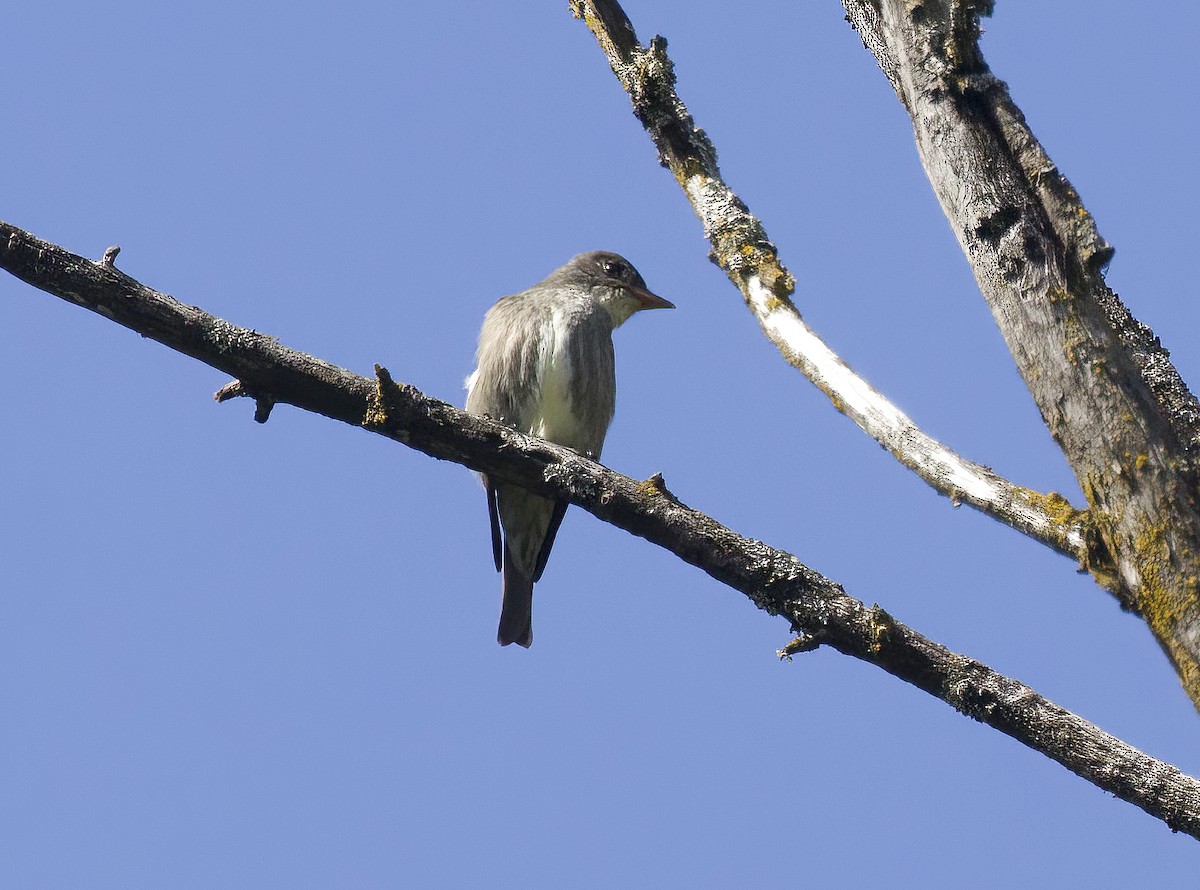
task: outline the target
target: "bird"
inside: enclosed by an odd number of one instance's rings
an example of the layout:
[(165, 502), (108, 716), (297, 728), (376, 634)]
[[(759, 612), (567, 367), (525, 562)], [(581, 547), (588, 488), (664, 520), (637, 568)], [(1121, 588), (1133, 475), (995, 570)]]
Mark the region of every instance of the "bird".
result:
[[(541, 437), (598, 460), (615, 408), (616, 386), (612, 331), (641, 310), (675, 308), (672, 303), (648, 290), (643, 279), (629, 261), (612, 252), (594, 251), (579, 254), (528, 289), (502, 298), (486, 313), (479, 336), (475, 369), (467, 379), (466, 411), (491, 418), (524, 434)], [(519, 486), (494, 481), (481, 474), (487, 500), (495, 569), (502, 574), (502, 599), (497, 641), (503, 646), (515, 643), (528, 649), (532, 642), (532, 587), (540, 579), (568, 503), (536, 495)]]

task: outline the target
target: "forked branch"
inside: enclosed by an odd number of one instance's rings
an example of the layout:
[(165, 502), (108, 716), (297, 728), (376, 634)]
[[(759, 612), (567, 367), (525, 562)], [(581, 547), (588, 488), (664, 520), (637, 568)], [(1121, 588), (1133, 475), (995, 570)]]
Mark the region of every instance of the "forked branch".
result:
[(762, 226), (720, 175), (714, 145), (693, 120), (676, 91), (673, 66), (666, 53), (666, 40), (657, 36), (644, 48), (620, 5), (612, 0), (571, 0), (572, 9), (591, 29), (658, 151), (660, 162), (673, 173), (702, 223), (711, 245), (710, 255), (741, 292), (766, 335), (789, 363), (815, 384), (831, 402), (921, 479), (957, 504), (967, 504), (1084, 565), (1090, 561), (1086, 531), (1087, 515), (1056, 493), (1041, 493), (1013, 483), (984, 466), (964, 458), (928, 434), (852, 369), (807, 325), (791, 299), (795, 284)]

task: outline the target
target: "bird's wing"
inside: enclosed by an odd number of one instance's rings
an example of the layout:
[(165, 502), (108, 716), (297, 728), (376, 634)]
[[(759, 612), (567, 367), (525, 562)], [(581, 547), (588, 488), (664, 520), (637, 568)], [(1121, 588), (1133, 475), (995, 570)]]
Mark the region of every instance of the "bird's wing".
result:
[(494, 561), (497, 572), (501, 571), (503, 548), (501, 536), (501, 527), (495, 486), (485, 474), (482, 478), (486, 492), (491, 534), (491, 539)]
[(517, 297), (507, 297), (500, 300), (485, 317), (477, 355), (478, 367), (471, 377), (466, 406), (468, 412), (486, 416), (526, 433), (531, 430), (540, 398), (539, 334), (545, 310)]
[(565, 499), (554, 502), (554, 508), (550, 518), (548, 527), (537, 557), (532, 578), (533, 583), (539, 581), (544, 570), (558, 530), (562, 522), (569, 502)]

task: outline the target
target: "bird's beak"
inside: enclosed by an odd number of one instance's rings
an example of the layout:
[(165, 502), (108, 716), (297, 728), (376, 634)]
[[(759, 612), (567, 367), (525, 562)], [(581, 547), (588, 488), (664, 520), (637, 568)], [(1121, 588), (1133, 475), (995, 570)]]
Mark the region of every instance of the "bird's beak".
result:
[(639, 310), (654, 309), (671, 309), (675, 308), (674, 304), (663, 298), (645, 289), (632, 285), (626, 285), (626, 289), (635, 297), (639, 304)]

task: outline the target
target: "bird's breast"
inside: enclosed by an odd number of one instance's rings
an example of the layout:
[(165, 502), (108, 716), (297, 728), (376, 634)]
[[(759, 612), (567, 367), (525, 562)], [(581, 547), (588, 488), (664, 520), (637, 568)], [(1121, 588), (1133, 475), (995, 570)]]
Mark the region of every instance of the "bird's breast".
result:
[(556, 311), (547, 321), (539, 341), (543, 346), (539, 364), (540, 398), (533, 433), (561, 444), (572, 445), (579, 434), (579, 419), (574, 411), (576, 370), (570, 346), (571, 329)]
[(540, 397), (538, 401), (538, 414), (531, 431), (552, 441), (586, 452), (598, 454), (611, 417), (614, 387), (611, 342), (608, 331), (580, 321), (578, 317), (555, 311), (547, 321), (539, 341), (543, 346), (539, 364)]

